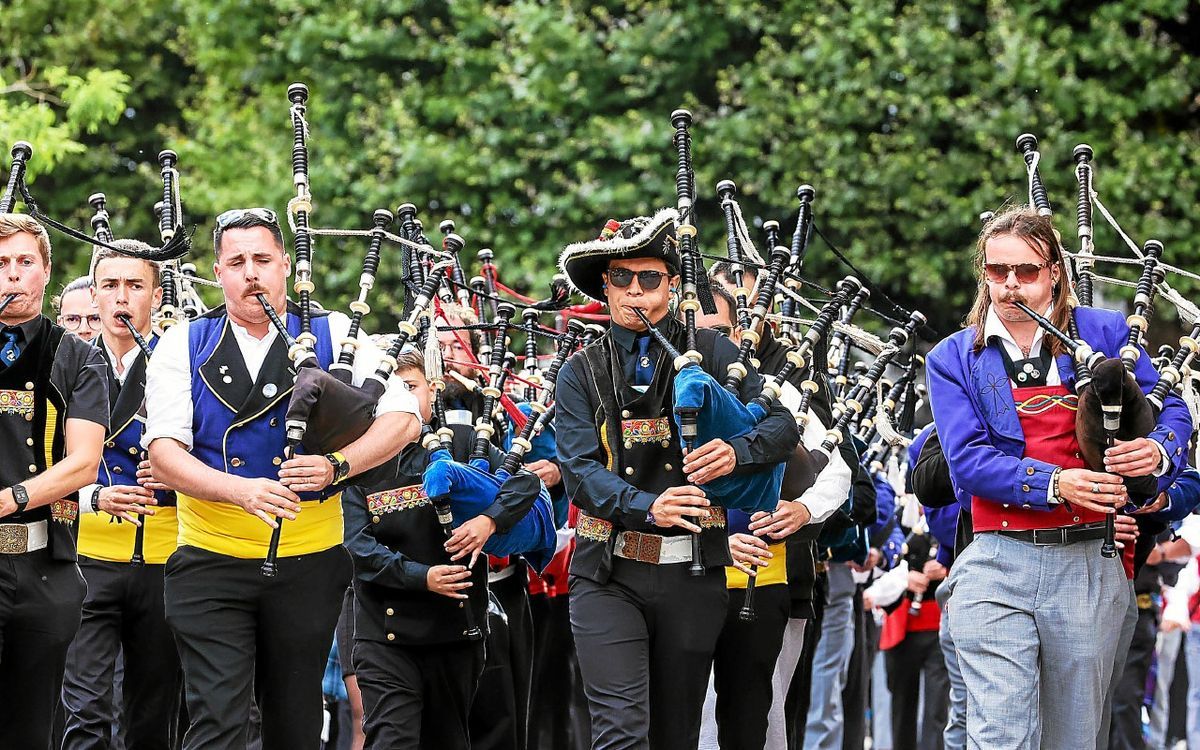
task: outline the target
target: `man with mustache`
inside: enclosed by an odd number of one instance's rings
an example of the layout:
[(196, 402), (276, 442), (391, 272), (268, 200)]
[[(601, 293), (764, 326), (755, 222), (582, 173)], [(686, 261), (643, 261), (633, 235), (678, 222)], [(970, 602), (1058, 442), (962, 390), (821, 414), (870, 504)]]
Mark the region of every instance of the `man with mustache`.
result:
[[(101, 318), (101, 332), (95, 343), (106, 363), (112, 414), (99, 474), (94, 484), (80, 490), (79, 566), (88, 584), (80, 630), (69, 653), (63, 692), (67, 720), (62, 747), (68, 750), (111, 747), (115, 714), (113, 681), (118, 653), (124, 656), (122, 723), (127, 747), (169, 747), (177, 719), (181, 673), (174, 639), (165, 621), (163, 594), (164, 563), (176, 549), (178, 529), (173, 494), (165, 491), (138, 467), (143, 463), (140, 441), (144, 427), (145, 374), (148, 361), (131, 332), (131, 325), (153, 350), (158, 340), (151, 327), (151, 315), (162, 300), (161, 272), (156, 262), (127, 256), (106, 248), (98, 248), (93, 257), (90, 295)], [(117, 239), (112, 246), (134, 252), (152, 251), (144, 242)], [(144, 527), (142, 548), (134, 546), (138, 526)]]
[[(723, 508), (713, 507), (702, 485), (720, 476), (769, 470), (790, 455), (801, 438), (794, 417), (778, 402), (754, 429), (738, 438), (709, 440), (684, 457), (673, 415), (673, 369), (669, 358), (637, 314), (639, 310), (680, 350), (686, 349), (684, 327), (669, 314), (669, 301), (679, 282), (680, 260), (675, 238), (677, 212), (668, 208), (653, 216), (607, 222), (600, 239), (567, 246), (559, 263), (573, 286), (592, 299), (607, 303), (613, 324), (607, 335), (573, 356), (561, 370), (556, 390), (556, 432), (558, 453), (569, 498), (581, 511), (576, 527), (578, 545), (571, 565), (570, 617), (591, 718), (592, 748), (696, 748), (708, 676), (728, 604), (724, 567), (732, 563)], [(704, 371), (721, 380), (738, 353), (733, 344), (713, 330), (697, 330), (696, 342)], [(762, 391), (762, 378), (751, 368), (737, 395), (744, 403)], [(693, 558), (691, 533), (700, 534), (702, 577), (688, 574)]]
[[(252, 688), (261, 713), (263, 748), (317, 748), (322, 725), (322, 676), (352, 565), (344, 548), (339, 487), (347, 478), (383, 463), (419, 435), (416, 400), (401, 386), (392, 382), (376, 407), (376, 419), (364, 435), (340, 451), (323, 456), (300, 453), (285, 461), (285, 417), (294, 377), (284, 340), (273, 328), (258, 294), (284, 319), (293, 337), (299, 333), (299, 309), (286, 299), (286, 279), (292, 268), (274, 211), (263, 208), (229, 210), (218, 216), (214, 233), (214, 273), (224, 292), (225, 305), (191, 322), (181, 322), (164, 333), (147, 373), (148, 426), (142, 443), (148, 447), (155, 478), (178, 492), (179, 548), (166, 562), (165, 613), (180, 650), (190, 722), (183, 744), (188, 750), (245, 747)], [(316, 311), (312, 321), (315, 355), (324, 369), (333, 361), (333, 342), (345, 337), (350, 322), (345, 315)], [(353, 377), (356, 384), (375, 371), (382, 354), (360, 333)], [(260, 573), (272, 530), (283, 518), (289, 522), (281, 537), (276, 577), (267, 578)]]
[[(1128, 502), (1123, 477), (1158, 476), (1160, 491), (1167, 488), (1183, 468), (1192, 422), (1185, 405), (1175, 396), (1168, 397), (1152, 434), (1107, 449), (1104, 472), (1086, 470), (1075, 434), (1077, 403), (1074, 364), (1061, 343), (1044, 336), (1041, 327), (1013, 303), (1023, 302), (1065, 331), (1073, 315), (1082, 341), (1113, 358), (1128, 341), (1129, 329), (1118, 312), (1072, 306), (1064, 255), (1050, 219), (1027, 207), (1013, 207), (990, 220), (979, 236), (976, 257), (980, 288), (965, 328), (937, 345), (927, 358), (929, 389), (937, 432), (959, 500), (971, 509), (975, 538), (956, 559), (949, 578), (948, 616), (967, 692), (967, 746), (993, 749), (1094, 747), (1129, 593), (1121, 560), (1100, 555), (1106, 517)], [(1134, 371), (1139, 386), (1149, 392), (1158, 377), (1144, 351)]]
[(105, 367), (99, 351), (40, 315), (51, 270), (51, 245), (46, 229), (29, 215), (0, 213), (0, 392), (0, 559), (0, 748), (44, 748), (49, 745), (53, 714), (58, 702), (67, 649), (79, 626), (85, 584), (76, 565), (77, 490), (96, 479), (109, 412)]

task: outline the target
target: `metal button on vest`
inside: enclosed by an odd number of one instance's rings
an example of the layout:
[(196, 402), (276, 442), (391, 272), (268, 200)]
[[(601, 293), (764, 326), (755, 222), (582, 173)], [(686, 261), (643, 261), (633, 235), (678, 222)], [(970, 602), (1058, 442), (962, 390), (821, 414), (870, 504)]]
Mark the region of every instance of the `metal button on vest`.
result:
[(629, 476), (633, 475), (634, 471), (633, 467), (627, 467), (625, 470), (625, 474)]
[(26, 390), (33, 390), (35, 386), (36, 385), (32, 382), (26, 382), (25, 387)]
[(385, 614), (388, 616), (393, 616), (395, 613), (394, 609), (389, 607), (385, 610)]
[(394, 633), (387, 633), (387, 640), (392, 641), (394, 641), (396, 637)]
[(665, 470), (670, 472), (673, 468), (672, 464), (668, 463), (664, 465)]
[(372, 522), (376, 524), (380, 523), (381, 520), (379, 516), (373, 516), (372, 518)]
[(230, 460), (230, 465), (236, 468), (242, 466), (244, 462), (239, 457), (235, 457)]
[(1078, 516), (1074, 516), (1072, 521), (1077, 523), (1080, 521), (1080, 517)]
[(1027, 467), (1026, 473), (1031, 476), (1035, 473), (1035, 469), (1032, 467)]
[(131, 446), (128, 450), (128, 452), (132, 455), (137, 455), (138, 451), (138, 447), (133, 447)]
[(38, 472), (37, 471), (37, 466), (34, 464), (30, 464), (28, 468), (29, 472), (34, 473)]
[(632, 441), (624, 441), (624, 448), (627, 449), (632, 449), (633, 446)]
[(115, 447), (115, 443), (111, 441), (110, 441), (105, 444), (106, 449), (107, 448), (113, 448)]
[(33, 447), (34, 443), (34, 439), (32, 438), (27, 438), (26, 441), (27, 446)]
[(276, 427), (278, 423), (278, 419), (274, 417), (270, 419), (269, 424), (270, 427)]
[(1009, 506), (1009, 504), (1005, 503), (1001, 505), (1004, 508), (1008, 508)]
[(1168, 440), (1174, 441), (1176, 437), (1174, 432), (1169, 430), (1168, 435)]
[(113, 472), (118, 474), (123, 473), (121, 466), (118, 465), (113, 467)]
[(1026, 484), (1022, 484), (1022, 489), (1025, 493), (1030, 491), (1030, 486)]
[(31, 422), (33, 419), (33, 414), (28, 412), (25, 416), (25, 420)]
[(660, 443), (664, 448), (669, 447), (670, 447), (670, 441), (668, 440), (664, 440)]
[(458, 604), (458, 606), (460, 609), (464, 607), (464, 603), (460, 601)]
[(1007, 521), (1002, 521), (1001, 526), (1007, 528), (1009, 524), (1009, 522)]
[(627, 419), (631, 417), (631, 412), (628, 410), (622, 410), (621, 414), (622, 418)]
[(277, 456), (273, 458), (272, 463), (276, 466), (280, 466), (282, 462), (282, 458)]

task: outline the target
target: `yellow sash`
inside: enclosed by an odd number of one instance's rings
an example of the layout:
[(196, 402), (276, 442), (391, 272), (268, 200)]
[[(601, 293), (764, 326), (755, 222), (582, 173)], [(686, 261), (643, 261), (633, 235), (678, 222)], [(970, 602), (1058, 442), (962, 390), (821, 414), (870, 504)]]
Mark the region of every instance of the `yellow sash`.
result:
[[(107, 512), (81, 514), (78, 535), (78, 554), (108, 562), (128, 563), (133, 553), (136, 526), (127, 522), (116, 522)], [(176, 549), (178, 533), (177, 512), (176, 507), (157, 507), (154, 515), (142, 517), (145, 528), (143, 548), (143, 556), (147, 564), (163, 564)]]
[[(193, 546), (223, 555), (246, 559), (266, 558), (272, 529), (257, 517), (232, 504), (191, 497), (180, 493), (178, 497), (179, 545)], [(295, 521), (283, 521), (279, 550), (279, 557), (290, 557), (324, 551), (342, 543), (344, 535), (340, 492), (323, 501), (304, 501)]]

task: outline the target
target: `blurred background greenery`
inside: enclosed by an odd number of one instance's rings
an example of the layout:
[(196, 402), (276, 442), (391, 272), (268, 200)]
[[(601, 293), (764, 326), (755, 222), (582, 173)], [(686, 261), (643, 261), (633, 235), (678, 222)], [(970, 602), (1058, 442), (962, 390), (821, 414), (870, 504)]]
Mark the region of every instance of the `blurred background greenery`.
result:
[[(980, 212), (1025, 197), (1024, 166), (1012, 143), (1025, 130), (1041, 138), (1042, 170), (1068, 248), (1075, 246), (1072, 146), (1086, 141), (1096, 149), (1096, 188), (1135, 239), (1160, 238), (1170, 263), (1198, 268), (1200, 225), (1200, 3), (1187, 0), (989, 2), (844, 0), (590, 3), (369, 0), (338, 4), (313, 0), (21, 0), (0, 12), (0, 142), (32, 141), (31, 187), (50, 214), (87, 227), (89, 193), (105, 191), (116, 235), (158, 240), (151, 207), (162, 196), (156, 155), (162, 147), (178, 150), (186, 225), (195, 227), (196, 263), (205, 274), (211, 262), (211, 217), (230, 206), (268, 205), (282, 211), (292, 194), (287, 84), (301, 80), (310, 86), (311, 173), (317, 226), (369, 228), (372, 209), (413, 201), (432, 237), (441, 219), (454, 219), (469, 248), (494, 247), (502, 282), (542, 297), (558, 251), (567, 243), (595, 237), (606, 218), (649, 213), (674, 201), (670, 111), (692, 109), (702, 247), (711, 254), (725, 253), (724, 230), (714, 188), (721, 178), (735, 179), (748, 221), (779, 219), (790, 237), (799, 183), (815, 185), (817, 227), (896, 301), (924, 310), (943, 336), (957, 328), (974, 292), (969, 258)], [(317, 238), (318, 297), (342, 310), (355, 291), (364, 241)], [(390, 326), (398, 310), (398, 264), (384, 261), (371, 328)], [(56, 236), (56, 283), (86, 271), (88, 248)], [(820, 239), (813, 238), (806, 273), (827, 285), (846, 273)], [(1108, 228), (1097, 228), (1098, 253), (1128, 254)], [(1131, 291), (1116, 289), (1107, 298), (1122, 305)]]

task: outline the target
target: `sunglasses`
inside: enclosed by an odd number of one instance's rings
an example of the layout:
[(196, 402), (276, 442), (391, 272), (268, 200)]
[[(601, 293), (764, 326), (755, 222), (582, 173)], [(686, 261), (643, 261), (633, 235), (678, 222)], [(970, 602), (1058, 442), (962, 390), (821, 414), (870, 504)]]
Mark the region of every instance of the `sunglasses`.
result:
[(245, 218), (253, 218), (266, 223), (277, 224), (277, 216), (275, 212), (268, 208), (256, 207), (258, 208), (231, 209), (223, 212), (216, 217), (216, 225), (218, 229), (224, 229), (230, 224), (241, 220)]
[(637, 272), (623, 268), (613, 268), (608, 271), (608, 280), (614, 287), (623, 288), (630, 286), (635, 275), (641, 288), (648, 291), (656, 290), (669, 274), (653, 270), (645, 270)]
[(91, 314), (84, 316), (72, 314), (62, 316), (62, 326), (72, 332), (78, 331), (85, 319), (89, 328), (93, 330), (99, 330), (101, 326), (101, 318), (99, 314)]
[(1010, 273), (1015, 273), (1018, 282), (1024, 284), (1031, 284), (1038, 280), (1041, 270), (1048, 267), (1049, 263), (1044, 262), (1039, 264), (1028, 263), (1016, 264), (992, 263), (984, 263), (983, 269), (989, 281), (996, 283), (1003, 283), (1007, 281)]

